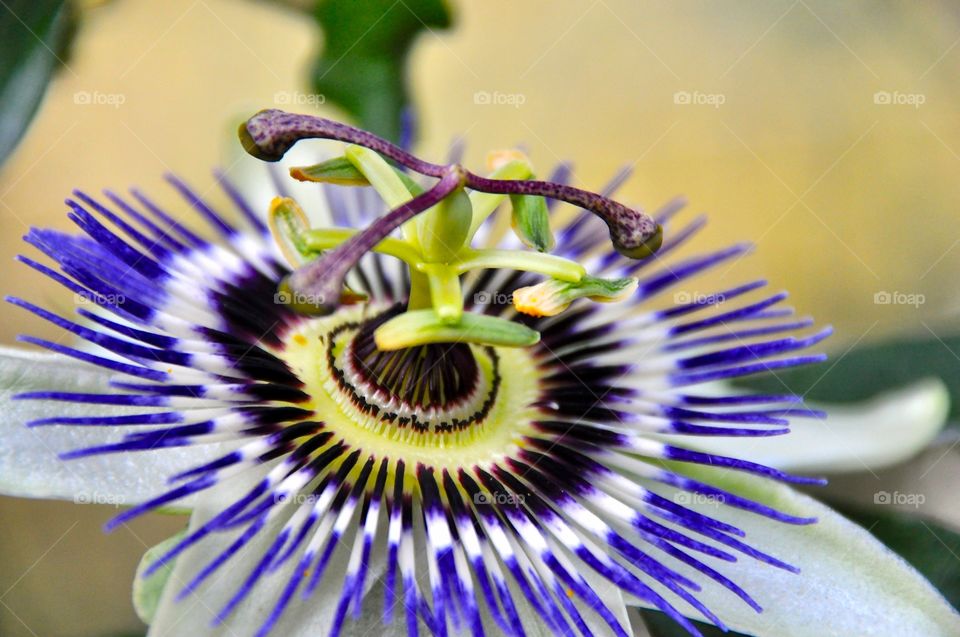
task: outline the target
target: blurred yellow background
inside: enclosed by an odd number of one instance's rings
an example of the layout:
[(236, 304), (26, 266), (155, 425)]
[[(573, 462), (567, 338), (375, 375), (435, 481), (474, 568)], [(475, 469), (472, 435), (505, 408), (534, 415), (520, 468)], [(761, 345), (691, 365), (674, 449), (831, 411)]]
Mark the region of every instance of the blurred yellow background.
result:
[[(955, 283), (960, 272), (960, 120), (957, 116), (960, 14), (950, 2), (797, 1), (489, 1), (456, 1), (456, 29), (422, 36), (412, 58), (412, 85), (421, 120), (420, 154), (438, 160), (455, 134), (468, 136), (467, 164), (481, 167), (486, 150), (523, 143), (539, 167), (572, 158), (577, 184), (596, 188), (623, 163), (637, 170), (621, 198), (652, 208), (679, 193), (688, 196), (693, 210), (711, 212), (710, 228), (698, 244), (704, 249), (746, 239), (757, 243), (757, 255), (713, 276), (729, 284), (760, 272), (791, 292), (794, 306), (838, 327), (833, 350), (895, 333), (950, 329), (960, 305)], [(30, 132), (0, 174), (0, 248), (4, 261), (3, 292), (66, 308), (65, 293), (12, 263), (27, 225), (68, 226), (62, 201), (75, 186), (94, 191), (136, 184), (172, 202), (159, 176), (171, 169), (208, 191), (210, 167), (229, 161), (232, 125), (243, 116), (275, 104), (276, 93), (307, 92), (306, 71), (321, 41), (308, 19), (270, 4), (235, 0), (124, 0), (87, 9), (73, 55), (52, 86)], [(0, 499), (0, 592), (0, 635), (97, 636), (139, 629), (128, 600), (135, 563), (145, 547), (178, 530), (183, 520), (154, 516), (133, 527), (137, 535), (101, 536), (100, 525), (110, 514), (108, 508)], [(2, 339), (10, 344), (17, 333), (55, 334), (24, 313), (4, 308)], [(877, 304), (876, 293), (918, 294), (922, 304)], [(76, 94), (122, 95), (122, 104), (77, 103)]]

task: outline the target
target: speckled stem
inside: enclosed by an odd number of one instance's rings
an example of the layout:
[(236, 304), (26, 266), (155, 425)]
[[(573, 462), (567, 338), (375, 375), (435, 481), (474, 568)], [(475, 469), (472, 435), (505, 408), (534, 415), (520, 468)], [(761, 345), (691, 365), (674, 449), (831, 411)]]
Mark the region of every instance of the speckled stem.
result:
[(465, 186), (472, 189), (495, 194), (535, 195), (566, 202), (591, 211), (607, 224), (613, 244), (618, 251), (627, 256), (635, 256), (627, 253), (646, 250), (646, 254), (637, 254), (636, 258), (647, 256), (659, 248), (661, 230), (653, 218), (639, 210), (633, 209), (601, 195), (569, 186), (552, 182), (529, 180), (505, 180), (489, 179), (467, 172)]
[[(393, 144), (368, 132), (334, 121), (314, 116), (288, 113), (280, 110), (272, 109), (258, 112), (239, 128), (240, 138), (246, 150), (254, 156), (269, 161), (278, 161), (299, 140), (309, 138), (333, 139), (366, 147), (420, 174), (434, 178), (444, 176), (449, 167), (423, 161)], [(485, 178), (458, 167), (464, 185), (474, 190), (495, 194), (519, 194), (541, 196), (566, 202), (593, 212), (607, 224), (614, 247), (623, 255), (633, 258), (643, 258), (649, 256), (658, 249), (662, 240), (662, 230), (651, 217), (640, 211), (626, 206), (601, 195), (556, 183), (530, 180), (501, 180)]]
[(279, 161), (291, 147), (300, 140), (313, 138), (337, 140), (366, 147), (423, 175), (439, 178), (445, 174), (446, 167), (421, 160), (394, 144), (366, 131), (328, 119), (314, 116), (290, 113), (276, 109), (261, 110), (240, 126), (239, 133), (241, 141), (248, 153), (260, 159), (272, 162)]

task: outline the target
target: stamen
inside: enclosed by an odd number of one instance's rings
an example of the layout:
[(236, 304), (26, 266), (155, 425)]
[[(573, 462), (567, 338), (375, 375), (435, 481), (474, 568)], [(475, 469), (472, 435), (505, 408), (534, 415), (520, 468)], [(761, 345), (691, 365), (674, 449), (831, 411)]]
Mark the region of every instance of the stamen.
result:
[(618, 278), (609, 280), (585, 275), (579, 282), (569, 282), (556, 279), (550, 279), (534, 286), (529, 286), (515, 290), (513, 294), (514, 307), (520, 312), (532, 316), (541, 317), (554, 316), (564, 311), (575, 299), (586, 298), (599, 302), (614, 302), (626, 298), (637, 289), (638, 280), (631, 277)]

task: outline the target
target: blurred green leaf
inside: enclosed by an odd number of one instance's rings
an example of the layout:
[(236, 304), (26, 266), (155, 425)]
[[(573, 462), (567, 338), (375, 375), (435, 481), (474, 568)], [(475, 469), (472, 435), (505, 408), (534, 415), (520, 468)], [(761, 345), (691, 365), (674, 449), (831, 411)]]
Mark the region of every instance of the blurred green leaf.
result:
[(937, 376), (949, 387), (951, 399), (950, 419), (955, 427), (960, 413), (960, 336), (945, 336), (926, 339), (897, 340), (856, 348), (846, 353), (834, 353), (827, 362), (746, 380), (740, 383), (757, 390), (781, 393), (786, 388), (815, 402), (842, 403), (861, 401), (888, 390), (904, 386), (924, 377)]
[[(639, 613), (651, 637), (689, 637), (689, 633), (662, 612), (640, 608)], [(699, 622), (692, 622), (700, 631), (704, 637), (746, 637), (742, 634), (734, 632), (724, 632), (712, 625)]]
[(63, 0), (5, 0), (0, 9), (0, 164), (6, 159), (22, 137), (42, 98), (53, 72), (63, 61), (68, 43), (74, 30), (75, 23), (72, 6)]
[(172, 572), (175, 560), (170, 561), (148, 577), (144, 577), (144, 572), (159, 558), (165, 554), (177, 544), (187, 534), (185, 529), (147, 550), (137, 567), (133, 584), (132, 597), (134, 608), (139, 618), (148, 625), (152, 623), (165, 587)]
[(312, 72), (314, 90), (353, 115), (361, 126), (389, 139), (398, 140), (401, 132), (403, 111), (410, 105), (407, 84), (406, 61), (416, 37), (421, 31), (448, 28), (451, 23), (450, 11), (445, 0), (319, 0), (314, 16), (324, 31), (323, 52)]

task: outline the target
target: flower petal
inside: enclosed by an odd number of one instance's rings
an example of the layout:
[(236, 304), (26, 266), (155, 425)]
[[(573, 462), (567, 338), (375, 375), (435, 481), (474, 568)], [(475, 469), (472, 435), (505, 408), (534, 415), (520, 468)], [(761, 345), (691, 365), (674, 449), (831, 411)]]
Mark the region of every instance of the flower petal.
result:
[[(663, 496), (746, 531), (745, 541), (800, 569), (798, 575), (743, 557), (736, 564), (720, 564), (715, 567), (752, 594), (764, 609), (759, 615), (711, 580), (699, 580), (704, 590), (696, 596), (719, 615), (730, 629), (758, 636), (797, 637), (845, 637), (852, 634), (862, 637), (946, 637), (960, 634), (960, 616), (922, 576), (863, 529), (812, 498), (779, 483), (713, 468), (698, 468), (688, 474), (793, 515), (817, 517), (818, 523), (802, 526), (788, 526), (723, 505), (716, 500), (676, 490)], [(691, 608), (680, 606), (682, 613), (701, 620)], [(672, 560), (664, 561), (690, 574), (690, 569)]]
[[(196, 634), (232, 636), (253, 634), (263, 623), (286, 587), (297, 559), (263, 578), (221, 625), (211, 627), (219, 612), (235, 594), (239, 586), (256, 567), (285, 520), (280, 519), (269, 524), (248, 544), (220, 566), (206, 581), (181, 599), (176, 598), (188, 582), (241, 535), (246, 529), (215, 533), (182, 553), (173, 562), (172, 571), (160, 570), (148, 581), (167, 572), (164, 587), (148, 635)], [(342, 594), (343, 578), (334, 575), (343, 570), (344, 564), (330, 566), (324, 579), (306, 601), (296, 594), (271, 633), (288, 637), (313, 637), (327, 634)], [(363, 637), (374, 633), (382, 637), (403, 637), (407, 635), (402, 609), (396, 609), (391, 625), (383, 625), (380, 611), (384, 593), (383, 581), (387, 566), (383, 546), (371, 551), (361, 619), (344, 623), (341, 637)], [(213, 488), (198, 498), (187, 533), (198, 528), (243, 493), (264, 474), (263, 466)], [(620, 589), (588, 570), (583, 575), (605, 603), (629, 631), (630, 621)], [(518, 615), (530, 637), (548, 637), (555, 634), (528, 604), (517, 604)], [(597, 616), (576, 603), (583, 619), (594, 634), (607, 634), (608, 628)], [(176, 540), (178, 536), (148, 551), (138, 569), (138, 576)], [(482, 615), (486, 635), (499, 634), (499, 629), (487, 612)], [(350, 550), (335, 551), (333, 561), (345, 559)], [(426, 564), (418, 564), (418, 572), (426, 576)], [(421, 634), (430, 634), (427, 626), (420, 621)], [(137, 591), (146, 587), (134, 584), (135, 604)], [(513, 599), (522, 599), (517, 592)]]
[(27, 391), (55, 388), (62, 391), (91, 392), (113, 391), (108, 384), (111, 373), (60, 355), (34, 352), (0, 346), (0, 408), (4, 415), (0, 427), (3, 443), (0, 447), (0, 494), (23, 497), (68, 499), (78, 503), (129, 504), (146, 500), (167, 490), (165, 477), (207, 461), (224, 451), (218, 444), (171, 449), (159, 449), (140, 454), (107, 454), (66, 461), (59, 458), (58, 454), (78, 448), (116, 441), (135, 427), (60, 426), (28, 428), (26, 422), (54, 416), (117, 415), (134, 412), (128, 407), (33, 400), (15, 400), (14, 395)]
[[(238, 551), (201, 584), (179, 601), (177, 596), (199, 571), (244, 533), (246, 528), (217, 532), (186, 550), (177, 557), (149, 632), (150, 637), (176, 635), (252, 635), (270, 614), (297, 564), (295, 559), (260, 581), (249, 594), (221, 624), (213, 627), (213, 622), (263, 556), (286, 520), (279, 519), (267, 524), (248, 544)], [(296, 594), (274, 628), (273, 634), (289, 637), (311, 637), (328, 634), (342, 591), (343, 577), (325, 577), (307, 601)], [(198, 499), (190, 523), (188, 534), (224, 510), (225, 503), (232, 502), (263, 476), (262, 467), (236, 477), (207, 491)], [(372, 586), (381, 580), (386, 569), (385, 550), (375, 550), (371, 553), (365, 601), (377, 602), (376, 610), (363, 614), (380, 621), (378, 586)], [(359, 629), (365, 622), (346, 622), (341, 636), (363, 635), (371, 626)], [(343, 573), (346, 564), (330, 565), (329, 573)], [(335, 551), (333, 560), (344, 560), (350, 551)], [(399, 631), (405, 624), (395, 618), (393, 627)], [(377, 635), (393, 635), (390, 631), (378, 630)]]
[(725, 438), (701, 439), (697, 446), (712, 453), (731, 455), (788, 471), (814, 473), (873, 471), (907, 460), (927, 446), (946, 425), (949, 408), (949, 392), (942, 381), (931, 377), (901, 389), (889, 391), (859, 405), (811, 405), (824, 409), (828, 416), (825, 420), (794, 420), (790, 434), (752, 439)]

